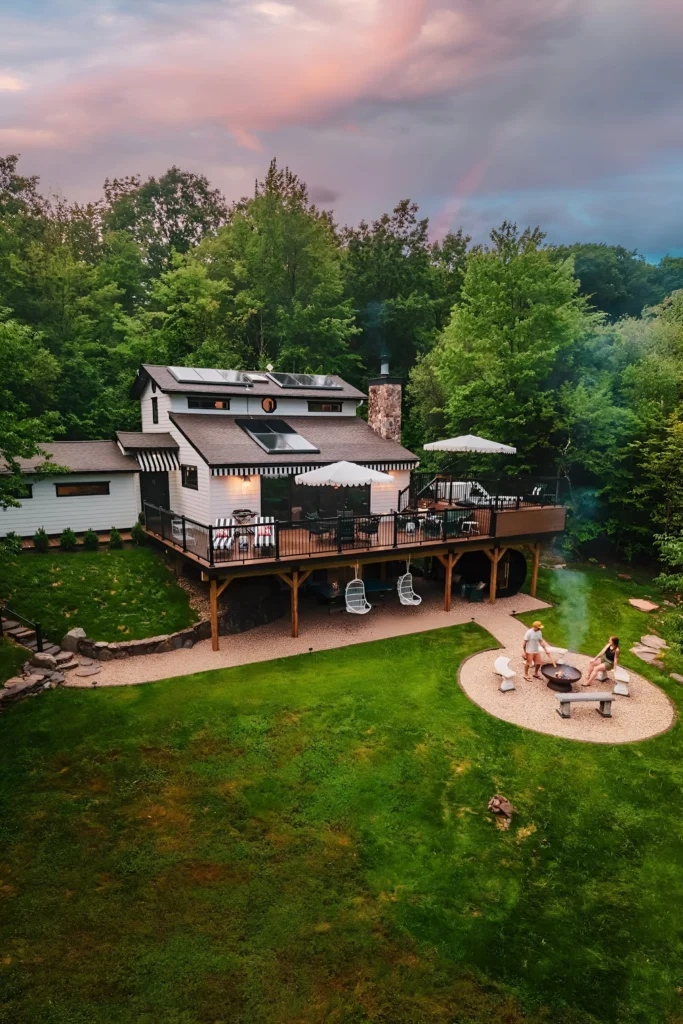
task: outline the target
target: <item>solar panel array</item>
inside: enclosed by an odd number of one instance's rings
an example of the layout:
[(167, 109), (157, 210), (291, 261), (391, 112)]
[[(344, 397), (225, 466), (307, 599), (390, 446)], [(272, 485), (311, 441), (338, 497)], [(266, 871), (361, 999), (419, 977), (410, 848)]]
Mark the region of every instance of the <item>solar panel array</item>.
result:
[(341, 389), (343, 385), (337, 384), (331, 376), (300, 373), (272, 372), (268, 375), (273, 382), (284, 388), (305, 388), (328, 389)]
[(236, 423), (258, 444), (266, 451), (271, 454), (279, 454), (312, 452), (316, 453), (321, 450), (307, 440), (283, 420), (279, 419), (260, 420), (256, 419), (237, 419)]
[(341, 390), (343, 386), (327, 375), (281, 372), (264, 374), (257, 372), (247, 372), (232, 370), (170, 366), (168, 369), (179, 383), (250, 387), (254, 383), (266, 383), (270, 380), (282, 388), (295, 389), (303, 389), (310, 388), (330, 390)]
[(181, 383), (240, 386), (250, 386), (252, 382), (246, 374), (241, 371), (170, 366), (169, 369), (177, 381)]

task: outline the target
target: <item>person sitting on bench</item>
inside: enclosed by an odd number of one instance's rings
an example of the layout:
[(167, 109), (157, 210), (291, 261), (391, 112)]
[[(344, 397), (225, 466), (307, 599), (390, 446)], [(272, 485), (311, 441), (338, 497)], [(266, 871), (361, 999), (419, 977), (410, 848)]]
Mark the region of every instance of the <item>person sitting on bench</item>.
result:
[(524, 674), (524, 679), (530, 682), (529, 671), (534, 664), (534, 678), (541, 679), (539, 671), (542, 664), (541, 646), (555, 666), (556, 661), (542, 634), (543, 625), (540, 620), (536, 620), (525, 634), (523, 644)]
[(616, 669), (618, 665), (620, 651), (619, 648), (619, 640), (617, 636), (611, 636), (608, 642), (599, 653), (598, 655), (591, 659), (589, 676), (581, 682), (585, 686), (589, 686), (601, 672), (609, 672)]

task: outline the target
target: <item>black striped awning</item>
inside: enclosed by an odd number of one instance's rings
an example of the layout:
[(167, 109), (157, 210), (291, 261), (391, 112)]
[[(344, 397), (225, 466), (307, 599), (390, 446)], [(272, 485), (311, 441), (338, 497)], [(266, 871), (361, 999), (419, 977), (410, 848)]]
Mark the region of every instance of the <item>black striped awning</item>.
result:
[[(248, 476), (255, 475), (280, 477), (299, 474), (331, 464), (329, 461), (302, 465), (262, 465), (228, 466), (212, 467), (212, 476)], [(415, 470), (419, 465), (419, 461), (403, 462), (357, 462), (358, 465), (384, 472)]]
[(180, 466), (176, 451), (169, 448), (147, 448), (136, 450), (135, 456), (143, 472), (153, 472), (179, 470)]

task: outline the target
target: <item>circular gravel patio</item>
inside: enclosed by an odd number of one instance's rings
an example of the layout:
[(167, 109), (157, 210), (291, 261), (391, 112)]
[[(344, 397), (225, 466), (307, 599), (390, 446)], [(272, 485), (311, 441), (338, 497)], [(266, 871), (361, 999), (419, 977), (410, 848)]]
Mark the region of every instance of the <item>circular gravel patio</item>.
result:
[[(556, 693), (547, 687), (545, 680), (524, 681), (521, 655), (516, 644), (512, 649), (486, 651), (473, 656), (461, 665), (458, 678), (462, 689), (472, 701), (497, 718), (534, 731), (579, 741), (612, 744), (640, 741), (667, 731), (675, 721), (676, 714), (673, 704), (661, 689), (630, 669), (630, 697), (616, 697), (612, 705), (612, 718), (602, 718), (598, 712), (596, 703), (573, 703), (570, 719), (561, 719), (558, 713), (559, 704)], [(511, 656), (510, 667), (517, 672), (514, 691), (503, 693), (499, 690), (500, 678), (494, 673), (493, 664), (502, 653)], [(587, 656), (570, 652), (564, 660), (580, 669), (585, 679), (587, 674), (590, 660)], [(576, 690), (600, 692), (613, 689), (610, 682), (596, 682), (589, 688), (578, 685)]]

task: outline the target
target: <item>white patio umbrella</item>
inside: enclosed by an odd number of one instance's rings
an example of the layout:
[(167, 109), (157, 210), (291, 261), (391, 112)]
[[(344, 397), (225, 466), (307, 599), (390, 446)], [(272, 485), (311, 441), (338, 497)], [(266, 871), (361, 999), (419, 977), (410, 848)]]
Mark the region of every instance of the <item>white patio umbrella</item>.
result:
[(347, 461), (341, 461), (336, 463), (296, 475), (294, 480), (298, 484), (314, 486), (353, 487), (368, 485), (374, 483), (391, 483), (394, 479), (392, 475), (381, 472)]
[(428, 443), (423, 446), (425, 450), (455, 452), (469, 452), (491, 454), (515, 454), (517, 448), (472, 435), (464, 435), (459, 437)]

